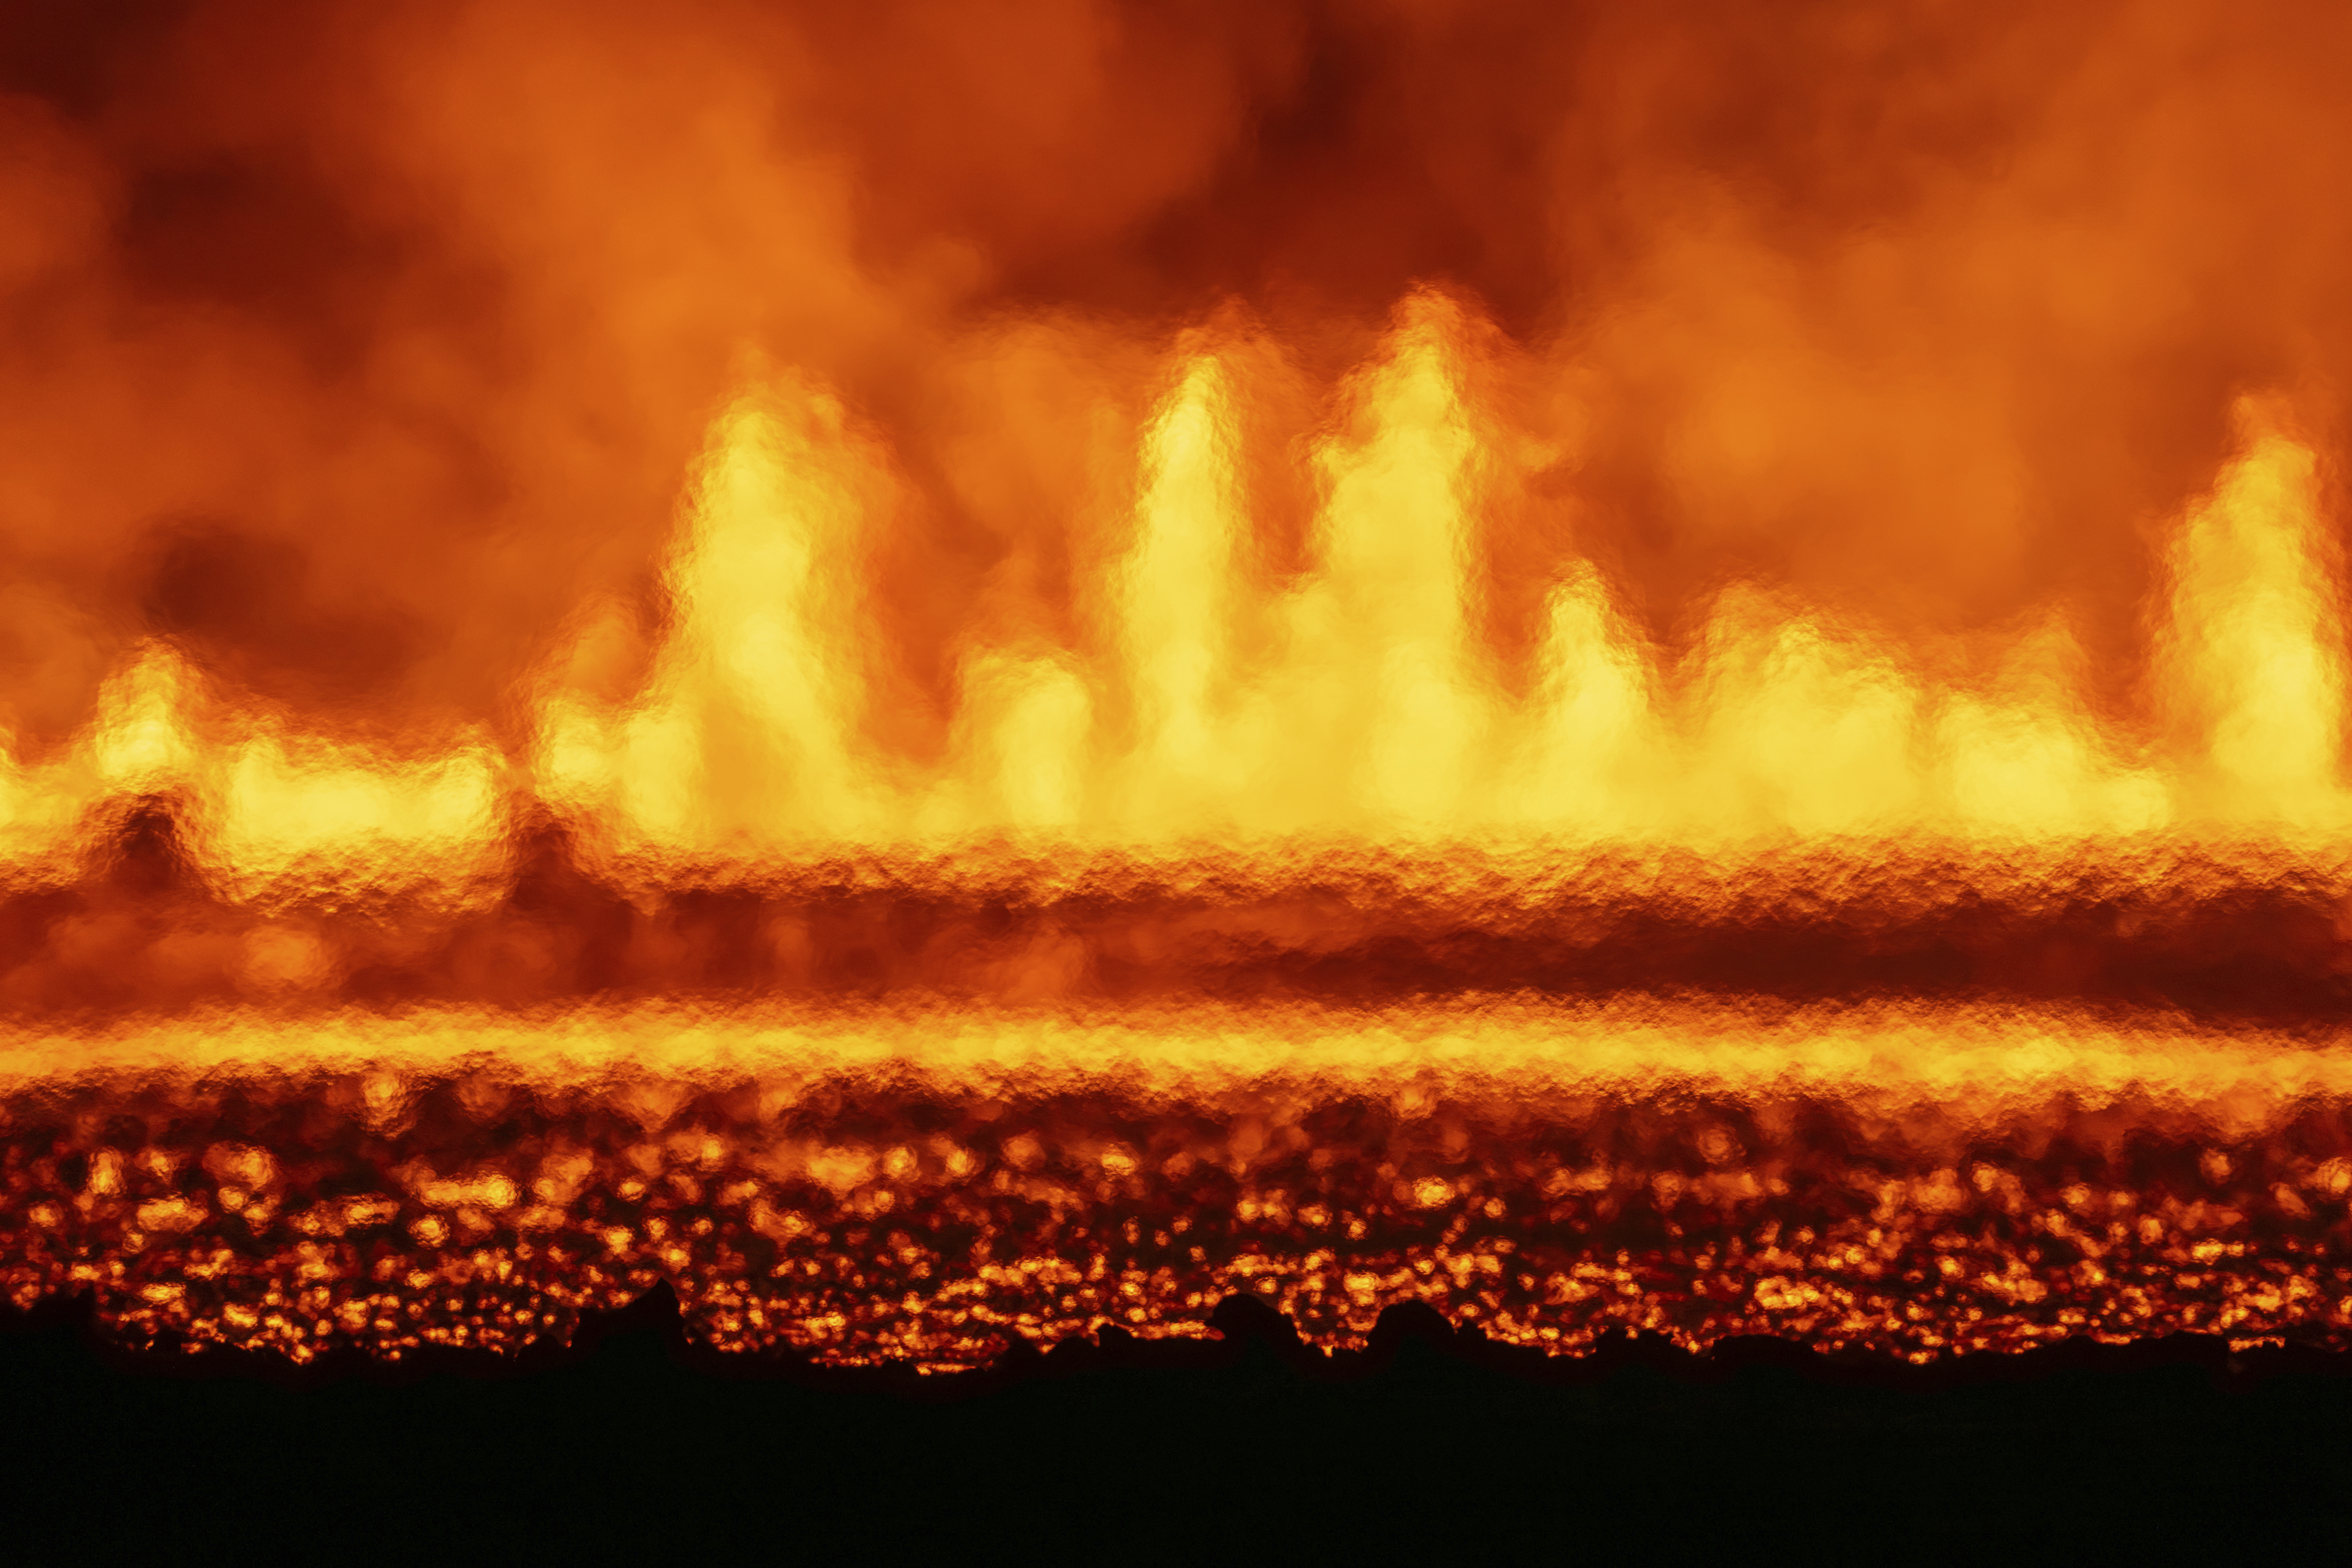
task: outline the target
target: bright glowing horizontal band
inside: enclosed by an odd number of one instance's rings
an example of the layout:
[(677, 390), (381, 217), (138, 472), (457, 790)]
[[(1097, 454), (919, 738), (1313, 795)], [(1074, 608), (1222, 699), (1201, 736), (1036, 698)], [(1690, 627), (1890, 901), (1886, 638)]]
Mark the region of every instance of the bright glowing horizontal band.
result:
[(1420, 1080), (1514, 1094), (1644, 1094), (1684, 1084), (1730, 1093), (1831, 1094), (1885, 1106), (2005, 1107), (2061, 1095), (2085, 1106), (2144, 1096), (2220, 1119), (2240, 1133), (2300, 1100), (2352, 1096), (2352, 1046), (2341, 1038), (2195, 1027), (2168, 1015), (2129, 1020), (2077, 1011), (1901, 1002), (1778, 1007), (1721, 1000), (1624, 997), (1585, 1005), (1455, 996), (1441, 1004), (1360, 1010), (1307, 1005), (1036, 1011), (917, 1003), (850, 1008), (582, 1007), (528, 1014), (434, 1008), (389, 1016), (352, 1012), (294, 1018), (238, 1010), (83, 1033), (20, 1031), (0, 1037), (0, 1095), (121, 1078), (191, 1079), (347, 1070), (433, 1077), (476, 1071), (554, 1086), (653, 1077), (688, 1082), (753, 1076), (779, 1089), (822, 1077), (884, 1079), (919, 1095), (1078, 1092), (1099, 1088), (1192, 1099), (1276, 1080), (1331, 1094), (1384, 1093)]

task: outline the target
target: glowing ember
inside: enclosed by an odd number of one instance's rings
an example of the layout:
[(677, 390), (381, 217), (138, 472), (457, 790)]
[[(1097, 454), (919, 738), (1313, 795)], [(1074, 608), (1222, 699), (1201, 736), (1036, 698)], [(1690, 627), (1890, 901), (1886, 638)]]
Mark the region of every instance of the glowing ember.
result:
[(111, 1035), (66, 1075), (39, 1045), (12, 1054), (7, 1204), (19, 1221), (8, 1277), (21, 1295), (92, 1284), (107, 1318), (142, 1332), (272, 1344), (302, 1360), (335, 1344), (513, 1346), (669, 1279), (695, 1331), (725, 1347), (791, 1343), (851, 1361), (898, 1355), (945, 1366), (992, 1358), (1010, 1334), (1199, 1333), (1223, 1295), (1255, 1292), (1322, 1341), (1360, 1343), (1383, 1305), (1422, 1300), (1501, 1339), (1574, 1349), (1610, 1327), (1644, 1328), (1697, 1345), (1728, 1333), (1777, 1332), (1909, 1354), (2180, 1331), (2341, 1342), (2352, 1332), (2352, 1267), (2337, 1246), (2352, 1182), (2352, 1063), (2273, 1037), (2110, 1027), (2031, 1011), (1731, 1007), (1627, 1001), (1601, 1007), (1191, 1008), (1086, 1016), (909, 1008), (800, 1017), (595, 1009), (492, 1023), (470, 1013), (283, 1026), (240, 1017)]
[[(980, 33), (959, 8), (686, 9), (662, 26), (484, 3), (419, 33), (323, 5), (301, 23), (232, 6), (135, 39), (55, 25), (86, 81), (0, 100), (9, 342), (7, 743), (0, 767), (0, 1277), (20, 1303), (87, 1286), (121, 1332), (281, 1348), (520, 1345), (666, 1279), (715, 1343), (969, 1366), (1019, 1335), (1200, 1334), (1223, 1295), (1258, 1296), (1322, 1342), (1358, 1342), (1384, 1305), (1421, 1300), (1498, 1338), (1571, 1350), (1620, 1325), (1696, 1344), (1759, 1331), (1907, 1355), (2174, 1331), (2352, 1342), (2352, 863), (2333, 324), (2348, 241), (2307, 215), (2301, 181), (2341, 182), (2340, 23), (2126, 5), (2091, 30), (1987, 17), (1943, 41), (1944, 110), (1890, 42), (1795, 7), (1772, 31), (1828, 108), (1890, 127), (1833, 154), (1758, 110), (1749, 194), (1680, 85), (1729, 67), (1666, 22), (1478, 24), (1414, 6), (1343, 22), (1208, 11), (1168, 38), (1140, 8), (1021, 6)], [(1269, 131), (1346, 43), (1368, 100), (1413, 117), (1433, 195), (1379, 211), (1370, 163), (1297, 198), (1349, 240), (1264, 216), (1313, 159)], [(1520, 125), (1559, 186), (1478, 244), (1416, 249), (1433, 216), (1508, 186), (1483, 137)], [(2134, 124), (2158, 146), (2235, 149), (2238, 166), (2120, 150)], [(251, 58), (268, 91), (218, 100), (223, 58)], [(1388, 133), (1367, 118), (1330, 144), (1366, 159)]]

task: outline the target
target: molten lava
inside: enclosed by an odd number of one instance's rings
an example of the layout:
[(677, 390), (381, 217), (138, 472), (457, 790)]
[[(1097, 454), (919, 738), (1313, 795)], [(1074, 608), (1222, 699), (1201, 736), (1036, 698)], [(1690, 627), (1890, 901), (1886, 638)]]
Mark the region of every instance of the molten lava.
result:
[[(2352, 60), (2352, 28), (2293, 8), (2116, 4), (2090, 25), (1911, 7), (1944, 54), (1826, 6), (1786, 8), (1736, 153), (1712, 100), (1755, 8), (1700, 5), (1727, 43), (1608, 16), (1212, 6), (1180, 42), (1141, 9), (1070, 1), (1013, 7), (1000, 35), (944, 6), (685, 8), (673, 28), (514, 3), (459, 5), (432, 37), (342, 7), (227, 6), (120, 36), (59, 17), (10, 46), (7, 303), (8, 746), (0, 758), (0, 1277), (18, 1303), (83, 1288), (126, 1336), (281, 1349), (520, 1346), (666, 1279), (714, 1343), (955, 1368), (1069, 1333), (1201, 1334), (1223, 1296), (1258, 1296), (1321, 1343), (1360, 1342), (1384, 1305), (1420, 1300), (1497, 1338), (1570, 1350), (1625, 1326), (1693, 1344), (1760, 1331), (1909, 1356), (2179, 1331), (2352, 1342), (2352, 879), (2336, 372), (2352, 367), (2329, 279), (2352, 240), (2289, 198), (2352, 180), (2345, 111), (2307, 59)], [(1541, 147), (1546, 195), (1512, 226), (1502, 127)], [(2242, 165), (2122, 146), (2114, 116), (2167, 149), (2209, 131)], [(205, 70), (248, 61), (266, 89), (230, 103)]]

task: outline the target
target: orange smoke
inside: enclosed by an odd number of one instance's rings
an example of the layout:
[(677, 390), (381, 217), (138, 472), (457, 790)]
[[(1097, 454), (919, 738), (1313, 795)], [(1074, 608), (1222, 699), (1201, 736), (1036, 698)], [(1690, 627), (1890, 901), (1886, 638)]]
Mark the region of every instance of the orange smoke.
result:
[(942, 744), (969, 644), (1082, 638), (1092, 560), (1132, 507), (1140, 431), (1178, 376), (1182, 327), (1256, 315), (1230, 391), (1246, 542), (1267, 574), (1304, 569), (1322, 477), (1302, 453), (1340, 413), (1397, 300), (1433, 279), (1510, 335), (1463, 351), (1496, 479), (1464, 539), (1474, 633), (1524, 658), (1573, 563), (1593, 562), (1636, 625), (1678, 650), (1698, 636), (1725, 582), (1761, 582), (1911, 642), (2068, 607), (2099, 705), (2135, 719), (2161, 523), (2182, 513), (2231, 455), (2233, 397), (2279, 390), (2316, 453), (2336, 450), (2342, 261), (2338, 20), (2327, 7), (2134, 5), (1969, 13), (1696, 4), (1633, 17), (1553, 7), (1155, 7), (999, 6), (983, 25), (958, 6), (584, 8), (451, 5), (394, 22), (362, 7), (228, 5), (105, 22), (79, 7), (25, 7), (7, 44), (8, 520), (13, 724), (36, 751), (70, 736), (142, 636), (178, 638), (237, 697), (417, 745), (481, 724), (512, 747), (525, 723), (509, 697), (577, 616), (614, 607), (598, 679), (632, 689), (670, 610), (660, 581), (682, 478), (731, 401), (782, 376), (828, 391), (887, 458), (865, 581), (888, 651), (885, 738), (914, 752)]
[[(1357, 1318), (1461, 1255), (1455, 1218), (1572, 1278), (1607, 1255), (1612, 1311), (1699, 1342), (1821, 1295), (1868, 1249), (1901, 1290), (1834, 1319), (1844, 1340), (1911, 1352), (2068, 1331), (2336, 1334), (2347, 900), (2341, 370), (2350, 25), (2323, 5), (2123, 3), (2067, 7), (1235, 5), (545, 5), (515, 0), (383, 15), (361, 5), (23, 6), (0, 37), (0, 1006), (9, 1014), (12, 1289), (95, 1288), (154, 1331), (259, 1335), (268, 1292), (333, 1288), (306, 1329), (397, 1350), (437, 1280), (519, 1278), (497, 1343), (655, 1268), (804, 1339), (845, 1311), (842, 1351), (970, 1362), (1008, 1332), (1192, 1325), (1218, 1289), (1342, 1276)], [(958, 1290), (1006, 1263), (955, 1227), (987, 1225), (1032, 1273), (1109, 1268), (1106, 1227), (1142, 1281), (1118, 1300), (1041, 1293), (929, 1341), (914, 1275), (824, 1306), (774, 1252), (805, 1232), (844, 1279), (886, 1242)], [(1589, 1341), (1595, 1292), (1529, 1284), (1507, 1310), (1459, 1278), (1452, 1301), (1535, 1342)], [(2211, 1245), (2245, 1262), (2223, 1321), (2170, 1252)], [(1282, 1139), (1296, 1171), (1181, 1128), (1234, 1116)], [(404, 1241), (346, 1245), (322, 1215), (357, 1192)], [(1706, 1118), (1625, 1143), (1660, 1094), (1713, 1096)], [(975, 1030), (1020, 1059), (982, 1084), (950, 1067)], [(377, 1106), (476, 1093), (492, 1107), (412, 1123)], [(656, 1245), (748, 1230), (709, 1269)], [(1375, 1137), (1346, 1107), (1420, 1095)], [(1927, 1287), (1998, 1278), (2000, 1311)]]

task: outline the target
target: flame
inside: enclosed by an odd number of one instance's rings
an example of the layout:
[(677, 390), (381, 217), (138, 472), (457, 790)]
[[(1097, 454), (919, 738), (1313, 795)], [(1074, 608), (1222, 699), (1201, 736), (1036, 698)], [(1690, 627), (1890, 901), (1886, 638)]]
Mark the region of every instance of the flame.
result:
[(1346, 420), (1308, 449), (1318, 493), (1306, 568), (1283, 582), (1256, 566), (1242, 484), (1244, 371), (1212, 350), (1183, 353), (1133, 443), (1131, 505), (1108, 524), (1093, 599), (1107, 623), (1087, 646), (971, 643), (961, 653), (948, 742), (928, 758), (894, 752), (876, 737), (869, 651), (879, 644), (866, 561), (898, 484), (887, 450), (830, 395), (794, 376), (745, 392), (713, 423), (666, 574), (674, 610), (639, 689), (614, 701), (550, 680), (534, 692), (530, 743), (502, 757), (483, 744), (398, 761), (285, 726), (207, 742), (203, 682), (182, 653), (151, 643), (106, 686), (100, 714), (38, 796), (51, 838), (22, 841), (24, 861), (62, 849), (73, 826), (109, 801), (186, 789), (205, 801), (200, 858), (225, 887), (278, 883), (317, 857), (493, 867), (509, 822), (532, 801), (626, 858), (751, 864), (858, 845), (884, 852), (1038, 834), (1124, 846), (1298, 836), (1667, 842), (1703, 849), (1853, 835), (1982, 843), (2177, 830), (2325, 833), (2342, 822), (2343, 647), (2319, 510), (2316, 456), (2258, 398), (2239, 401), (2240, 450), (2171, 525), (2147, 637), (2157, 722), (2141, 734), (2096, 715), (2074, 635), (2056, 612), (1970, 650), (1989, 676), (1955, 679), (1890, 634), (1749, 583), (1726, 587), (1679, 657), (1642, 632), (1593, 563), (1569, 560), (1546, 595), (1534, 649), (1514, 671), (1482, 632), (1473, 564), (1479, 505), (1507, 458), (1458, 368), (1471, 350), (1456, 306), (1420, 294), (1344, 393)]
[(1254, 1293), (1339, 1343), (1405, 1299), (1554, 1349), (1630, 1325), (1689, 1342), (1764, 1331), (1910, 1355), (2185, 1330), (2345, 1343), (2347, 811), (2339, 218), (2346, 28), (2308, 6), (2136, 0), (2043, 17), (1896, 7), (1906, 26), (1703, 5), (1706, 23), (1503, 7), (1035, 5), (682, 5), (658, 22), (520, 0), (468, 0), (432, 23), (265, 3), (131, 24), (59, 22), (0, 79), (0, 1279), (17, 1300), (87, 1287), (124, 1333), (393, 1354), (430, 1341), (510, 1347), (665, 1278), (719, 1343), (970, 1365), (1018, 1334), (1203, 1331), (1221, 1294)]

